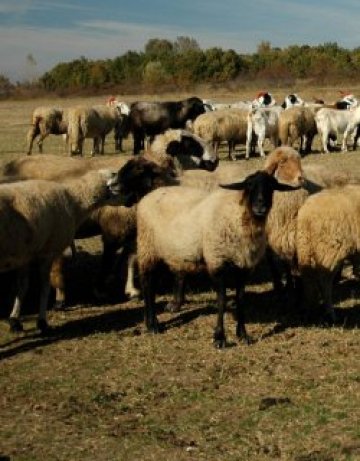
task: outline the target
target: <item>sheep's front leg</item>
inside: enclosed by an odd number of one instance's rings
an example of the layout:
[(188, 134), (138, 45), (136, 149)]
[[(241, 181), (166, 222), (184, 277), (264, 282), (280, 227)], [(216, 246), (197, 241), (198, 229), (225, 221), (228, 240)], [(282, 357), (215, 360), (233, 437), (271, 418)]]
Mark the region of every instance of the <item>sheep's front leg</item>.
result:
[(155, 298), (154, 281), (153, 272), (148, 272), (141, 275), (141, 279), (145, 304), (144, 309), (144, 318), (146, 327), (148, 331), (156, 334), (159, 333), (159, 325), (156, 313)]
[(125, 295), (129, 297), (129, 299), (132, 299), (139, 298), (140, 294), (140, 292), (135, 286), (135, 278), (137, 259), (137, 254), (135, 253), (130, 253), (127, 263), (127, 272), (125, 290)]
[(217, 295), (217, 300), (218, 312), (217, 323), (214, 332), (214, 344), (216, 348), (224, 348), (226, 345), (226, 337), (224, 327), (224, 315), (226, 307), (226, 291), (225, 278), (223, 274), (218, 274), (212, 277)]
[(16, 277), (16, 295), (12, 311), (9, 318), (10, 331), (14, 332), (18, 332), (23, 331), (23, 327), (19, 319), (21, 311), (22, 304), (28, 289), (29, 284), (29, 280), (28, 267), (18, 269)]

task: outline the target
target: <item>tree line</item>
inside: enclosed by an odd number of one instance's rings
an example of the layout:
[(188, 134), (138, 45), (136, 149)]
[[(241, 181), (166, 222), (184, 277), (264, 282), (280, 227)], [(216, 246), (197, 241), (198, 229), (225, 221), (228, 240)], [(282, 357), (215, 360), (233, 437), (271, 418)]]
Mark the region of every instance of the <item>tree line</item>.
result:
[[(325, 43), (317, 46), (301, 45), (292, 45), (284, 48), (272, 47), (270, 42), (264, 41), (259, 44), (254, 54), (240, 54), (231, 49), (223, 50), (220, 46), (202, 50), (197, 41), (190, 37), (179, 37), (174, 41), (157, 38), (149, 39), (142, 52), (130, 51), (113, 59), (91, 60), (81, 57), (70, 62), (61, 62), (34, 81), (16, 85), (18, 89), (23, 88), (60, 94), (69, 94), (83, 91), (117, 90), (126, 93), (176, 90), (188, 90), (199, 84), (222, 85), (230, 84), (234, 85), (257, 81), (270, 85), (290, 85), (299, 80), (306, 80), (315, 85), (322, 84), (351, 83), (358, 79), (360, 68), (360, 47), (351, 50), (341, 47), (335, 42)], [(0, 75), (0, 95), (10, 95), (15, 88), (6, 77)]]

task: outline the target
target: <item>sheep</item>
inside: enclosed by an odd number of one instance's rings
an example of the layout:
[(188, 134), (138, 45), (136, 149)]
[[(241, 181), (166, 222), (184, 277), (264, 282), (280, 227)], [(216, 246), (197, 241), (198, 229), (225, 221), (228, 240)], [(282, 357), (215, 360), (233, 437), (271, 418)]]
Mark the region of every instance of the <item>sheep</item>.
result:
[(50, 134), (58, 135), (67, 133), (67, 119), (66, 112), (61, 108), (45, 106), (41, 106), (34, 109), (32, 116), (31, 125), (26, 137), (27, 141), (27, 155), (31, 155), (34, 139), (39, 136), (37, 143), (40, 154), (43, 150), (43, 140)]
[(130, 129), (133, 135), (134, 141), (134, 155), (140, 152), (145, 136), (149, 136), (152, 138), (156, 135), (161, 133), (170, 128), (185, 128), (187, 120), (195, 120), (197, 116), (205, 112), (203, 101), (195, 96), (181, 101), (153, 102), (143, 102), (139, 101), (131, 104), (129, 118)]
[(62, 184), (44, 180), (30, 180), (0, 185), (0, 212), (3, 225), (0, 232), (0, 273), (17, 269), (17, 293), (9, 321), (12, 331), (18, 331), (22, 329), (20, 319), (21, 305), (28, 287), (29, 264), (33, 262), (38, 262), (41, 287), (39, 313), (37, 323), (38, 328), (45, 333), (48, 329), (46, 311), (49, 289), (49, 278), (52, 263), (73, 241), (77, 228), (92, 210), (108, 201), (111, 195), (118, 195), (118, 181), (110, 170), (92, 171), (79, 179)]
[(120, 113), (123, 117), (122, 116), (122, 121), (120, 125), (116, 131), (115, 129), (115, 150), (117, 151), (124, 152), (122, 144), (123, 138), (127, 138), (129, 131), (129, 122), (130, 106), (123, 101), (120, 100), (116, 97), (112, 96), (106, 101), (106, 105), (111, 106), (117, 108)]
[[(104, 292), (105, 282), (112, 268), (116, 251), (120, 248), (125, 248), (122, 259), (130, 258), (132, 261), (132, 236), (136, 233), (135, 209), (129, 209), (121, 206), (117, 207), (104, 206), (93, 212), (78, 230), (76, 237), (81, 238), (92, 236), (101, 233), (103, 242), (103, 251), (100, 278), (96, 292), (100, 297)], [(183, 175), (183, 168), (203, 168), (213, 171), (219, 162), (212, 149), (200, 138), (185, 130), (175, 130), (171, 129), (155, 137), (150, 150), (143, 155), (146, 159), (154, 162), (165, 172), (174, 178)], [(40, 178), (61, 181), (68, 177), (75, 177), (95, 168), (119, 168), (125, 165), (129, 160), (115, 156), (87, 158), (76, 158), (45, 155), (43, 156), (21, 157), (4, 165), (2, 169), (3, 175), (10, 177), (15, 176), (21, 179)], [(125, 294), (130, 297), (138, 296), (138, 291), (134, 286), (132, 278), (128, 277)], [(58, 289), (55, 304), (59, 307), (63, 306), (64, 294)], [(54, 275), (53, 280), (61, 280), (61, 273), (62, 261), (56, 263), (58, 276)], [(64, 282), (58, 282), (62, 286)], [(133, 270), (131, 265), (129, 271)]]
[(317, 129), (314, 112), (309, 107), (297, 106), (284, 110), (279, 116), (279, 138), (282, 145), (288, 145), (293, 146), (296, 141), (300, 139), (300, 145), (299, 150), (305, 154), (310, 153), (313, 139), (317, 133)]
[[(225, 185), (210, 194), (204, 191), (180, 186), (160, 188), (148, 194), (139, 202), (137, 212), (137, 242), (139, 271), (143, 288), (145, 304), (145, 322), (148, 331), (158, 333), (159, 327), (155, 310), (155, 294), (153, 284), (154, 271), (160, 263), (164, 263), (174, 272), (178, 274), (192, 273), (204, 270), (208, 272), (216, 287), (218, 302), (218, 319), (214, 334), (215, 347), (223, 348), (226, 344), (226, 339), (223, 320), (226, 301), (226, 290), (229, 280), (229, 267), (233, 275), (238, 276), (240, 281), (244, 281), (244, 273), (256, 266), (262, 257), (266, 246), (265, 227), (266, 217), (271, 207), (272, 195), (275, 190), (292, 190), (291, 186), (281, 184), (267, 173), (259, 171), (247, 177), (243, 182)], [(236, 333), (239, 338), (249, 343), (251, 339), (247, 334), (239, 301), (240, 286), (239, 281), (236, 287), (237, 295), (237, 324)]]
[[(96, 292), (98, 296), (104, 296), (104, 286), (115, 257), (115, 251), (121, 247), (125, 248), (121, 259), (129, 258), (128, 274), (126, 278), (125, 296), (129, 298), (139, 297), (139, 290), (135, 287), (133, 277), (134, 266), (136, 261), (134, 255), (130, 236), (135, 234), (136, 228), (135, 217), (135, 208), (113, 207), (102, 207), (96, 211), (96, 218), (91, 220), (95, 226), (100, 225), (104, 247), (102, 269), (99, 284)], [(194, 187), (208, 191), (218, 188), (220, 183), (238, 180), (246, 175), (245, 166), (220, 164), (214, 172), (199, 170), (186, 170), (178, 173), (176, 178), (181, 185)], [(264, 166), (265, 171), (275, 176), (279, 181), (296, 187), (302, 184), (303, 176), (299, 154), (289, 147), (282, 147), (274, 150), (268, 157)], [(137, 187), (141, 187), (140, 174), (139, 172)], [(169, 303), (169, 311), (177, 309)], [(155, 139), (164, 139), (162, 134)], [(167, 164), (163, 161), (162, 166)]]
[(236, 142), (246, 144), (247, 128), (248, 119), (247, 119), (248, 111), (239, 109), (225, 109), (199, 115), (193, 123), (193, 129), (194, 133), (202, 138), (207, 142), (213, 144), (217, 153), (220, 142), (224, 141), (228, 142), (229, 150), (229, 159), (234, 160), (236, 159), (233, 151)]
[(317, 298), (316, 287), (320, 289), (320, 293), (326, 313), (334, 323), (336, 319), (332, 299), (332, 292), (334, 279), (344, 260), (360, 251), (359, 217), (360, 203), (360, 185), (352, 185), (325, 190), (309, 198), (300, 209), (297, 220), (297, 256), (299, 267), (304, 283), (304, 307), (308, 308), (313, 306)]
[(265, 157), (265, 154), (263, 146), (266, 137), (270, 139), (275, 149), (278, 145), (279, 131), (278, 124), (279, 118), (284, 109), (280, 106), (274, 106), (269, 108), (254, 108), (249, 111), (248, 116), (246, 147), (246, 153), (245, 158), (248, 159), (250, 153), (253, 136), (255, 134), (257, 138), (257, 142), (261, 157)]
[(317, 193), (327, 188), (340, 187), (349, 184), (353, 184), (360, 183), (360, 177), (353, 173), (345, 170), (330, 171), (324, 165), (314, 164), (307, 164), (303, 166), (303, 188), (291, 194), (274, 194), (273, 205), (268, 217), (266, 229), (268, 238), (269, 250), (267, 254), (267, 259), (271, 269), (275, 291), (280, 292), (282, 288), (281, 278), (277, 270), (273, 257), (273, 253), (282, 261), (285, 266), (285, 270), (287, 279), (287, 287), (292, 289), (293, 285), (292, 271), (298, 273), (297, 264), (297, 245), (296, 241), (297, 229), (297, 220), (298, 212), (309, 196)]
[(120, 128), (122, 120), (122, 116), (117, 108), (104, 105), (99, 105), (91, 107), (78, 106), (68, 109), (68, 138), (70, 155), (83, 155), (83, 145), (85, 138), (93, 138), (93, 147), (91, 155), (99, 153), (104, 154), (104, 148), (105, 136), (113, 129), (117, 132)]
[(315, 119), (318, 131), (321, 137), (322, 145), (322, 149), (324, 153), (328, 153), (328, 140), (330, 135), (335, 135), (337, 136), (343, 132), (342, 151), (347, 151), (347, 136), (354, 131), (356, 127), (360, 122), (360, 107), (352, 110), (346, 110), (348, 111), (326, 108), (320, 109), (316, 114)]
[[(224, 162), (219, 164), (215, 171), (211, 172), (196, 170), (188, 170), (183, 172), (179, 178), (181, 185), (198, 188), (205, 190), (210, 191), (218, 188), (219, 184), (242, 179), (248, 174), (253, 172), (253, 167), (247, 163), (237, 164)], [(303, 172), (301, 162), (301, 158), (297, 151), (288, 146), (281, 146), (270, 152), (266, 158), (262, 169), (275, 177), (280, 182), (294, 186), (300, 186), (303, 182)]]

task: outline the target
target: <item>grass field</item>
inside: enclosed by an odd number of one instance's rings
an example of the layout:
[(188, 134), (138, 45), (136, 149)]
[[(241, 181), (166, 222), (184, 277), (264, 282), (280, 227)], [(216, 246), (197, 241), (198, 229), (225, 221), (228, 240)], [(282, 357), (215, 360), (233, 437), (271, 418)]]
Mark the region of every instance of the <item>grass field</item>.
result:
[[(161, 308), (169, 297), (166, 293), (159, 296), (159, 319), (166, 324), (165, 332), (157, 336), (147, 334), (142, 324), (142, 301), (121, 303), (117, 295), (116, 278), (113, 283), (109, 302), (99, 306), (90, 291), (99, 266), (99, 238), (78, 242), (79, 256), (68, 263), (69, 290), (68, 295), (70, 309), (64, 312), (49, 311), (49, 321), (55, 333), (48, 337), (38, 336), (33, 315), (24, 319), (25, 332), (19, 335), (9, 334), (6, 320), (0, 321), (0, 460), (33, 461), (55, 460), (168, 461), (197, 460), (216, 461), (271, 460), (314, 461), (354, 461), (360, 459), (360, 363), (359, 359), (360, 285), (355, 279), (342, 279), (335, 291), (335, 304), (342, 322), (335, 327), (322, 326), (314, 319), (305, 325), (300, 315), (278, 301), (272, 294), (266, 266), (259, 268), (247, 288), (244, 301), (248, 332), (257, 340), (252, 346), (245, 346), (236, 342), (234, 321), (229, 312), (226, 323), (230, 346), (220, 352), (212, 346), (212, 334), (215, 321), (215, 295), (203, 279), (193, 283), (185, 310), (175, 315), (164, 313)], [(99, 103), (105, 98), (0, 102), (0, 160), (5, 161), (25, 153), (25, 137), (33, 107), (43, 104), (67, 106), (83, 102)], [(330, 169), (343, 168), (360, 172), (360, 149), (355, 152), (322, 155), (317, 151), (305, 158), (304, 162), (322, 162)], [(44, 152), (65, 155), (62, 138), (53, 136), (44, 141)], [(299, 94), (305, 99), (315, 95), (331, 100), (339, 96), (335, 90), (327, 89), (327, 93), (314, 90)], [(220, 94), (212, 99), (225, 100), (250, 98), (251, 94), (236, 96)], [(114, 153), (113, 140), (110, 136), (105, 148), (107, 153)], [(255, 169), (263, 163), (259, 158), (249, 160)], [(284, 90), (273, 94), (279, 100), (288, 93)], [(125, 142), (127, 154), (131, 153), (131, 139)], [(89, 153), (88, 141), (84, 150)], [(244, 161), (240, 151), (239, 162)]]

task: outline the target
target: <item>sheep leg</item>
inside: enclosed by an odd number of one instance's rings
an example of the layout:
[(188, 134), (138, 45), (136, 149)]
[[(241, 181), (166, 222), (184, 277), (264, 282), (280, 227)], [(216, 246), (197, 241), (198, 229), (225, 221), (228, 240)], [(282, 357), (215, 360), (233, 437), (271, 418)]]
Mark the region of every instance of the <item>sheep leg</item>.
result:
[(155, 298), (154, 281), (154, 277), (152, 272), (146, 272), (148, 273), (142, 274), (141, 279), (143, 291), (145, 305), (144, 312), (144, 318), (147, 331), (155, 334), (159, 333), (159, 325), (156, 314)]
[(52, 261), (44, 260), (39, 265), (40, 287), (41, 285), (40, 294), (39, 313), (37, 323), (38, 328), (42, 334), (46, 333), (50, 330), (47, 321), (47, 307), (49, 298), (50, 288), (50, 274), (52, 263)]
[(54, 310), (61, 310), (65, 308), (65, 287), (64, 272), (64, 268), (65, 256), (61, 255), (59, 258), (55, 259), (51, 267), (50, 275), (50, 279), (52, 287), (55, 288), (56, 293), (55, 297)]
[(323, 305), (325, 312), (326, 320), (330, 320), (332, 324), (336, 323), (336, 315), (333, 307), (332, 298), (332, 293), (334, 281), (334, 275), (336, 272), (332, 273), (329, 271), (320, 271), (318, 277), (319, 286), (322, 297)]
[(277, 264), (276, 264), (273, 251), (269, 248), (267, 248), (266, 253), (266, 259), (268, 263), (272, 277), (273, 287), (274, 292), (278, 295), (281, 295), (283, 291), (282, 275), (279, 269)]
[(27, 135), (28, 142), (28, 146), (27, 155), (31, 155), (32, 151), (33, 144), (34, 140), (40, 133), (40, 131), (38, 125), (33, 125), (29, 131)]
[(125, 295), (130, 299), (139, 298), (140, 294), (140, 292), (135, 286), (134, 279), (135, 281), (135, 276), (137, 260), (137, 254), (135, 253), (131, 253), (128, 257), (127, 270), (125, 290)]
[(214, 332), (214, 346), (220, 349), (226, 347), (226, 337), (224, 327), (224, 315), (226, 307), (226, 287), (224, 278), (223, 274), (212, 277), (217, 295), (217, 302), (218, 310), (217, 323)]
[(185, 276), (183, 273), (179, 273), (175, 275), (174, 285), (173, 300), (168, 303), (165, 308), (168, 312), (173, 312), (171, 313), (179, 312), (185, 300)]
[(134, 155), (138, 155), (140, 153), (141, 149), (144, 144), (144, 137), (141, 131), (138, 130), (134, 130), (133, 132), (134, 146)]
[(116, 253), (119, 247), (118, 243), (103, 241), (103, 252), (101, 262), (101, 266), (98, 283), (96, 285), (94, 292), (95, 296), (100, 299), (104, 298), (106, 290), (105, 289), (106, 283), (109, 278), (111, 272), (114, 267), (116, 257)]
[(37, 142), (39, 153), (42, 153), (43, 151), (43, 142), (45, 139), (49, 134), (48, 132), (44, 132), (46, 133), (41, 133)]
[(353, 150), (356, 150), (357, 148), (358, 140), (360, 136), (360, 125), (357, 125), (356, 128), (355, 134), (353, 140)]
[[(254, 342), (254, 341), (247, 333), (245, 325), (245, 319), (242, 307), (242, 303), (244, 291), (244, 281), (236, 286), (236, 311), (235, 311), (237, 323), (236, 330), (236, 336), (243, 342), (248, 345)], [(243, 280), (243, 273), (241, 278)]]
[(19, 319), (24, 298), (28, 290), (29, 282), (29, 278), (28, 267), (18, 269), (16, 279), (16, 295), (12, 311), (9, 318), (10, 331), (14, 332), (18, 332), (23, 331), (23, 327)]

